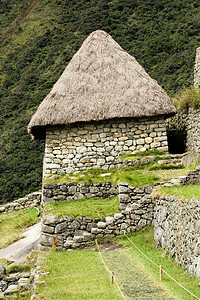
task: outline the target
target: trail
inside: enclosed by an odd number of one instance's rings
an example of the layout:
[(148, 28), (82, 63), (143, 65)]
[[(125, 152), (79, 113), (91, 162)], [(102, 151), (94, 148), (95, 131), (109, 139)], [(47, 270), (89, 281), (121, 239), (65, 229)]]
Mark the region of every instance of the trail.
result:
[(141, 267), (136, 260), (132, 257), (127, 249), (119, 249), (112, 251), (103, 251), (102, 253), (106, 263), (110, 270), (114, 272), (117, 281), (122, 291), (127, 299), (142, 300), (142, 299), (149, 300), (173, 300), (174, 298), (167, 294), (167, 292), (163, 290), (154, 282), (152, 280), (148, 275)]
[(22, 236), (26, 236), (25, 237), (5, 248), (1, 249), (0, 250), (0, 258), (4, 258), (18, 263), (22, 263), (24, 262), (26, 257), (32, 250), (37, 248), (38, 241), (41, 234), (41, 222), (40, 222), (26, 229), (22, 234)]
[(21, 16), (17, 17), (13, 22), (16, 22), (16, 24), (13, 24), (10, 30), (11, 30), (10, 32), (6, 33), (1, 37), (0, 38), (0, 44), (4, 42), (11, 37), (20, 26), (24, 20), (28, 17), (35, 7), (40, 0), (33, 0), (27, 9), (23, 12)]

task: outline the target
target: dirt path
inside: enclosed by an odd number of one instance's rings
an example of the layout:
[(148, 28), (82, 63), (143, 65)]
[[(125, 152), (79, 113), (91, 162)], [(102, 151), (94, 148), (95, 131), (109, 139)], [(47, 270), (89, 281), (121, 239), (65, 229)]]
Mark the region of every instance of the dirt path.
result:
[(25, 231), (21, 235), (25, 237), (6, 248), (0, 249), (0, 258), (4, 258), (10, 260), (20, 263), (24, 262), (27, 255), (34, 249), (36, 249), (39, 238), (41, 234), (41, 223), (38, 223), (30, 227)]
[(130, 254), (128, 250), (121, 248), (123, 249), (117, 249), (113, 251), (102, 251), (103, 256), (110, 270), (113, 271), (117, 280), (119, 285), (127, 299), (132, 299), (139, 300), (143, 299), (148, 300), (172, 300), (175, 298), (170, 297), (167, 293), (154, 283), (142, 269), (140, 265), (134, 259)]

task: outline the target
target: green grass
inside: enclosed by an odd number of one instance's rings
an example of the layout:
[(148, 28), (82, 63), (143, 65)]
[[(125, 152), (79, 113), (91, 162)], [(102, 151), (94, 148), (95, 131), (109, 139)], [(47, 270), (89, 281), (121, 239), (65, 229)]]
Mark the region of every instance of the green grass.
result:
[[(79, 250), (68, 252), (55, 252), (51, 251), (47, 254), (42, 252), (42, 257), (43, 263), (42, 268), (42, 272), (50, 271), (49, 275), (40, 276), (40, 281), (45, 280), (45, 283), (37, 285), (36, 292), (38, 299), (96, 299), (122, 299), (115, 286), (110, 284), (110, 277), (102, 262), (98, 252), (90, 250)], [(199, 281), (193, 276), (189, 276), (187, 272), (184, 270), (167, 255), (163, 255), (164, 249), (156, 249), (156, 244), (153, 239), (153, 228), (147, 228), (139, 232), (135, 233), (129, 236), (135, 245), (157, 264), (162, 266), (170, 275), (186, 288), (199, 297), (200, 290)], [(163, 273), (163, 281), (160, 281), (159, 269), (151, 263), (123, 236), (110, 240), (113, 242), (124, 246), (130, 258), (132, 257), (133, 263), (136, 262), (137, 266), (147, 274), (150, 280), (172, 297), (178, 300), (191, 300), (194, 298), (175, 283)], [(118, 270), (115, 275), (119, 282), (126, 280), (126, 276), (124, 272), (129, 270)], [(108, 254), (110, 258), (115, 256), (117, 249)], [(104, 252), (102, 256), (107, 256)]]
[(125, 154), (120, 156), (119, 158), (124, 159), (122, 160), (127, 159), (135, 159), (142, 158), (148, 156), (155, 156), (168, 155), (169, 153), (157, 150), (157, 149), (153, 150), (139, 151), (138, 151), (134, 153)]
[(162, 164), (164, 165), (154, 165), (148, 169), (153, 170), (167, 170), (180, 169), (184, 168), (184, 166), (180, 164), (178, 165), (165, 164), (167, 165)]
[(176, 186), (166, 187), (160, 188), (158, 192), (162, 194), (167, 195), (169, 196), (174, 195), (178, 197), (184, 198), (191, 199), (191, 198), (200, 199), (200, 184), (196, 184), (198, 185), (192, 185)]
[(29, 226), (35, 223), (38, 219), (37, 215), (37, 211), (33, 208), (32, 209), (22, 210), (13, 212), (5, 213), (0, 214), (0, 237), (1, 235), (0, 244), (0, 248), (3, 248), (7, 246), (17, 240), (20, 239), (20, 233), (24, 230)]
[[(157, 249), (156, 244), (153, 238), (153, 228), (149, 227), (151, 228), (146, 228), (140, 232), (135, 233), (130, 236), (129, 237), (134, 244), (145, 254), (158, 265), (162, 265), (163, 269), (167, 272), (176, 280), (195, 295), (198, 296), (200, 295), (200, 291), (199, 280), (194, 277), (190, 275), (176, 263), (173, 260), (170, 256), (163, 255), (164, 251), (163, 249)], [(163, 279), (164, 280), (160, 281), (159, 269), (150, 262), (128, 241), (126, 237), (119, 237), (114, 240), (123, 245), (129, 249), (130, 253), (133, 257), (150, 276), (160, 287), (168, 290), (175, 299), (184, 300), (191, 300), (195, 298), (185, 291), (174, 282), (167, 276), (163, 273)]]
[[(86, 184), (97, 183), (110, 182), (115, 185), (119, 181), (123, 182), (123, 181), (127, 182), (131, 185), (136, 187), (140, 187), (146, 185), (153, 185), (163, 181), (167, 181), (173, 178), (177, 178), (180, 176), (186, 175), (188, 171), (195, 168), (195, 165), (187, 168), (170, 166), (170, 167), (161, 166), (157, 169), (153, 163), (144, 165), (140, 164), (132, 167), (125, 167), (121, 170), (116, 169), (118, 168), (113, 168), (109, 170), (95, 169), (91, 169), (87, 171), (79, 173), (69, 176), (70, 175), (60, 176), (55, 179), (47, 179), (44, 183), (57, 183), (73, 181), (76, 182), (82, 182)], [(105, 173), (111, 173), (110, 175), (103, 177), (100, 175)]]
[(46, 276), (41, 276), (40, 280), (46, 280), (46, 283), (37, 285), (36, 296), (37, 294), (37, 299), (53, 299), (57, 300), (72, 299), (78, 299), (82, 300), (87, 299), (98, 299), (105, 300), (107, 299), (112, 300), (122, 299), (120, 293), (115, 284), (111, 285), (109, 273), (106, 271), (97, 251), (92, 251), (84, 250), (86, 251), (77, 250), (79, 251), (65, 252), (51, 252), (47, 254), (43, 254), (43, 257), (46, 256), (42, 267), (43, 271), (48, 271), (51, 273)]
[(112, 215), (118, 212), (119, 210), (119, 202), (116, 196), (113, 197), (107, 198), (93, 198), (77, 200), (67, 201), (61, 201), (48, 203), (45, 207), (46, 210), (45, 213), (55, 215), (53, 214), (58, 215), (62, 217), (65, 216), (70, 216), (74, 218), (80, 217), (99, 218), (101, 219), (106, 216)]

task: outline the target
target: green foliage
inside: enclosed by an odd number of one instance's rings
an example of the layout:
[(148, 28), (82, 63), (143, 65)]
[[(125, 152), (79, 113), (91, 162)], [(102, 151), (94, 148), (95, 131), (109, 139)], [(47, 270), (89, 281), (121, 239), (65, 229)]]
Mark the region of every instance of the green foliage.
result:
[(45, 213), (49, 214), (58, 215), (63, 217), (66, 216), (70, 216), (75, 218), (80, 217), (98, 218), (102, 219), (104, 217), (115, 214), (119, 211), (119, 202), (117, 198), (118, 197), (111, 197), (109, 198), (93, 198), (77, 200), (67, 201), (61, 201), (48, 203), (45, 207)]
[(135, 56), (139, 63), (145, 67), (146, 71), (164, 87), (166, 91), (172, 95), (176, 93), (183, 85), (187, 86), (192, 83), (195, 52), (200, 43), (199, 28), (200, 30), (199, 13), (200, 4), (198, 0), (175, 1), (169, 0), (148, 0), (135, 1), (117, 0), (113, 1), (105, 0), (80, 1), (52, 0), (37, 1), (25, 0), (0, 0), (0, 11), (1, 15), (0, 30), (1, 39), (0, 52), (1, 59), (0, 64), (0, 106), (1, 110), (0, 121), (0, 203), (10, 201), (29, 192), (41, 188), (42, 160), (44, 142), (31, 141), (27, 133), (26, 128), (31, 116), (62, 73), (67, 64), (79, 48), (84, 40), (93, 30), (102, 29), (108, 32), (126, 51)]
[(195, 88), (192, 86), (185, 88), (180, 91), (174, 96), (173, 100), (174, 104), (178, 110), (188, 111), (189, 107), (192, 107), (196, 109), (200, 108), (200, 88)]

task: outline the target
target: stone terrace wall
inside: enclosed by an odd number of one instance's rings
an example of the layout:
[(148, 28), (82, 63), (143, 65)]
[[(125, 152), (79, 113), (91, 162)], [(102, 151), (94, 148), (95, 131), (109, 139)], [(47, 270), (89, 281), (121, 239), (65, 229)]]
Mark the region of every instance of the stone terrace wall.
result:
[(198, 49), (197, 47), (196, 54), (195, 64), (194, 73), (194, 87), (197, 88), (200, 86), (200, 46)]
[(65, 183), (45, 183), (43, 187), (43, 199), (42, 203), (63, 200), (70, 200), (86, 198), (97, 197), (103, 197), (103, 198), (115, 195), (117, 194), (117, 187), (108, 182), (104, 183), (84, 184), (82, 182), (78, 183), (74, 182), (69, 182)]
[(200, 278), (200, 200), (191, 199), (189, 200), (183, 199), (179, 199), (173, 196), (171, 197), (165, 197), (157, 197), (156, 202), (154, 218), (154, 231), (155, 229), (154, 237), (160, 247), (164, 248), (177, 262), (189, 272), (189, 274), (194, 275), (198, 278)]
[(42, 192), (41, 191), (35, 192), (34, 192), (25, 196), (26, 197), (20, 198), (12, 202), (8, 203), (4, 205), (0, 205), (0, 213), (7, 212), (15, 211), (20, 210), (27, 208), (29, 208), (37, 206), (41, 204)]
[(72, 173), (75, 171), (81, 171), (90, 168), (100, 168), (107, 169), (116, 165), (117, 158), (123, 153), (138, 150), (144, 147), (147, 149), (157, 149), (165, 151), (168, 151), (166, 128), (164, 117), (159, 117), (159, 118), (125, 119), (110, 120), (90, 123), (81, 123), (63, 127), (55, 127), (47, 128), (46, 135), (46, 141), (44, 163), (44, 177), (48, 177), (52, 174), (59, 174)]
[(40, 241), (40, 250), (47, 250), (52, 246), (53, 240), (53, 236), (56, 236), (58, 250), (65, 250), (87, 244), (88, 242), (97, 238), (106, 237), (110, 238), (125, 232), (131, 232), (142, 229), (144, 227), (152, 223), (154, 212), (154, 205), (150, 195), (152, 188), (143, 188), (139, 189), (130, 186), (126, 183), (120, 183), (119, 188), (119, 193), (120, 211), (114, 215), (105, 217), (103, 220), (97, 219), (79, 217), (76, 220), (69, 216), (61, 218), (57, 216), (45, 215), (42, 220), (42, 233)]

